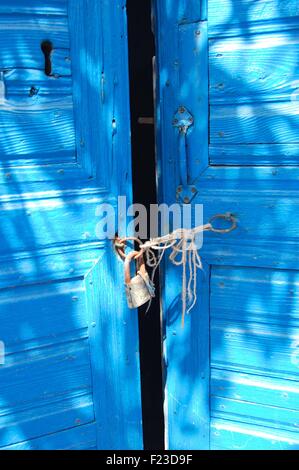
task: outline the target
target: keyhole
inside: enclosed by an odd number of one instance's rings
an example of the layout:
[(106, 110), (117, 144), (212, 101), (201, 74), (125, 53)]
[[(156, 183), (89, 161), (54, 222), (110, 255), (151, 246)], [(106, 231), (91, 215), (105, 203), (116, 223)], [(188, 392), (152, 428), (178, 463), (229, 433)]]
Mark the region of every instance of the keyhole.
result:
[(48, 40), (46, 40), (41, 43), (41, 49), (44, 55), (45, 59), (45, 73), (47, 76), (51, 76), (52, 72), (52, 67), (51, 56), (53, 48), (53, 47), (52, 43)]

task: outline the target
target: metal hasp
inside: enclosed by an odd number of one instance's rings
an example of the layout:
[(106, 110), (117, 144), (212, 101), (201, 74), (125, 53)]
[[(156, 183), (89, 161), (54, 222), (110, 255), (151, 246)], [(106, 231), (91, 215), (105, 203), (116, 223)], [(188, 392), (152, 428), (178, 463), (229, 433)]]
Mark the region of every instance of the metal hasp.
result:
[(187, 134), (189, 129), (194, 123), (194, 119), (192, 115), (184, 106), (180, 106), (174, 116), (173, 123), (174, 127), (178, 128), (179, 132), (179, 164), (180, 184), (177, 189), (176, 193), (177, 197), (185, 204), (189, 204), (197, 192), (196, 187), (188, 184), (188, 153)]

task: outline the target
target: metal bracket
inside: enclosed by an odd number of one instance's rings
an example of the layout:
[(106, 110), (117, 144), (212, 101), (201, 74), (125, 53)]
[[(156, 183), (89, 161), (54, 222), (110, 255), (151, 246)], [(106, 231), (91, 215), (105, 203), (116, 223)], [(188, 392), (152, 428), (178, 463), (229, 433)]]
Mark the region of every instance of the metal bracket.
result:
[(180, 106), (174, 116), (173, 121), (173, 126), (179, 129), (179, 162), (180, 184), (177, 189), (176, 193), (177, 199), (180, 199), (184, 204), (189, 204), (197, 193), (198, 192), (197, 188), (193, 185), (188, 185), (188, 157), (187, 134), (189, 129), (194, 123), (194, 119), (192, 115), (184, 106)]
[(193, 117), (191, 114), (184, 106), (180, 106), (174, 116), (173, 123), (174, 127), (180, 128), (179, 129), (180, 133), (182, 133), (187, 134), (188, 128), (193, 125), (194, 121)]
[(195, 197), (198, 192), (197, 188), (193, 185), (189, 185), (185, 187), (184, 187), (181, 185), (179, 185), (176, 190), (176, 199), (179, 200), (185, 204), (189, 204), (191, 203), (193, 198)]

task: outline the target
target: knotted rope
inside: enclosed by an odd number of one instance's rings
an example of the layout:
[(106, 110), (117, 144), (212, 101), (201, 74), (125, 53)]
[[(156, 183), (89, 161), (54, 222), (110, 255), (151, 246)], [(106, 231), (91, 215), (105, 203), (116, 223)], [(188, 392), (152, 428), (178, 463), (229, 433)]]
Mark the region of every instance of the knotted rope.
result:
[[(195, 306), (197, 299), (197, 269), (202, 269), (202, 262), (199, 253), (200, 248), (196, 243), (196, 236), (200, 233), (207, 231), (219, 233), (228, 233), (236, 228), (236, 219), (230, 214), (220, 214), (213, 217), (208, 224), (203, 225), (190, 229), (178, 229), (167, 235), (150, 239), (144, 243), (138, 237), (133, 237), (117, 238), (114, 242), (115, 248), (118, 254), (125, 260), (126, 256), (124, 252), (127, 242), (136, 242), (139, 247), (139, 253), (135, 258), (144, 256), (147, 264), (152, 270), (151, 280), (153, 281), (157, 270), (160, 265), (166, 250), (171, 249), (169, 260), (176, 266), (182, 266), (182, 325), (184, 327), (185, 317)], [(211, 223), (218, 218), (228, 220), (233, 224), (227, 229), (216, 229)], [(149, 304), (147, 311), (151, 305)]]

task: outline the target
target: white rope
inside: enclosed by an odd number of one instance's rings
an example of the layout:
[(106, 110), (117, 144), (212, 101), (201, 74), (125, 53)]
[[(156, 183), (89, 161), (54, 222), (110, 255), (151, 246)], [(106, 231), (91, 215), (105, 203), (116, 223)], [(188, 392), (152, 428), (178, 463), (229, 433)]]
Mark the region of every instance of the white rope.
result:
[[(119, 238), (115, 239), (115, 245), (117, 253), (125, 260), (125, 255), (124, 251), (127, 241), (137, 242), (139, 246), (139, 256), (145, 255), (145, 260), (147, 265), (152, 268), (152, 275), (151, 279), (153, 283), (155, 274), (162, 260), (167, 249), (171, 250), (169, 260), (176, 266), (182, 266), (182, 325), (184, 326), (185, 315), (189, 313), (195, 306), (197, 299), (197, 269), (202, 269), (202, 262), (199, 253), (199, 248), (196, 243), (196, 236), (205, 231), (211, 231), (217, 233), (229, 233), (237, 228), (236, 218), (230, 213), (224, 214), (216, 214), (210, 219), (210, 223), (190, 229), (178, 229), (173, 232), (162, 237), (153, 238), (143, 244), (140, 239), (135, 237)], [(215, 228), (211, 223), (217, 219), (230, 221), (232, 225), (228, 228), (222, 229)], [(151, 305), (149, 304), (147, 311)]]
[(202, 263), (198, 247), (195, 239), (198, 234), (212, 229), (211, 223), (205, 225), (196, 227), (192, 229), (179, 229), (165, 236), (151, 239), (144, 244), (140, 243), (140, 253), (145, 254), (146, 264), (153, 269), (152, 274), (152, 281), (153, 281), (156, 271), (160, 264), (167, 249), (171, 249), (171, 253), (168, 259), (176, 266), (182, 266), (182, 325), (184, 325), (185, 315), (189, 313), (195, 306), (197, 299), (197, 269), (202, 269)]

